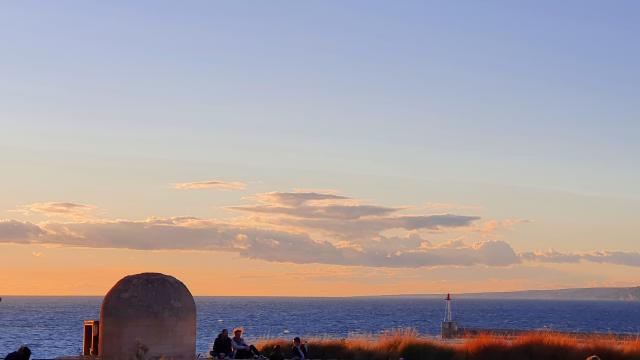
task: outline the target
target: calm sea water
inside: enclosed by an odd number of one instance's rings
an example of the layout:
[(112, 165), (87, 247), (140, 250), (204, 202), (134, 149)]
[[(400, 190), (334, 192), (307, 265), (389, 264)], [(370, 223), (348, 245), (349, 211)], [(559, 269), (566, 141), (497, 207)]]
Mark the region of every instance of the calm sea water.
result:
[[(197, 351), (202, 353), (207, 351), (215, 334), (223, 327), (243, 326), (246, 331), (245, 337), (250, 340), (267, 337), (322, 336), (342, 338), (359, 334), (375, 334), (388, 329), (410, 327), (425, 335), (437, 335), (444, 312), (444, 301), (409, 298), (321, 298), (197, 297)], [(469, 327), (523, 329), (552, 329), (564, 331), (589, 331), (640, 334), (640, 302), (552, 301), (535, 301), (513, 300), (504, 301), (467, 299), (455, 301), (453, 305), (454, 318), (463, 326)], [(4, 297), (0, 303), (0, 358), (21, 344), (28, 344), (34, 352), (34, 358), (51, 358), (56, 356), (80, 354), (82, 345), (82, 321), (86, 319), (99, 319), (100, 297)]]

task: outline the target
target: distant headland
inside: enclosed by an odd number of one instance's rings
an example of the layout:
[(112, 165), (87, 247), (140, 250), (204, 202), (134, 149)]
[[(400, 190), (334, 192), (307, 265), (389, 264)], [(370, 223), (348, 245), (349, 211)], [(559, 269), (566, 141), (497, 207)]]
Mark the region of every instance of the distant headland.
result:
[[(466, 293), (456, 294), (456, 299), (493, 299), (516, 300), (588, 300), (611, 301), (640, 301), (640, 286), (635, 287), (604, 287), (582, 288), (557, 289), (549, 290), (530, 290), (506, 292)], [(387, 295), (390, 297), (407, 297), (430, 298), (442, 298), (442, 294), (410, 294), (408, 295)]]

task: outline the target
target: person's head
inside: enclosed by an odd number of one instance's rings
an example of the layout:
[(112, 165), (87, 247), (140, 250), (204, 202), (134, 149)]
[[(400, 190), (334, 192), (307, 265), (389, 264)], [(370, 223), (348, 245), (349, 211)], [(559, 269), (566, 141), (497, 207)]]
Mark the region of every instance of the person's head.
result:
[(228, 330), (226, 329), (222, 329), (221, 333), (219, 334), (223, 337), (228, 337)]
[(293, 339), (294, 345), (298, 346), (299, 344), (300, 346), (301, 341), (300, 337), (296, 337)]
[(22, 359), (29, 359), (31, 355), (31, 350), (26, 346), (21, 346), (18, 350), (17, 352), (24, 358)]
[(235, 328), (233, 331), (234, 337), (238, 338), (241, 337), (242, 333), (243, 333), (243, 329), (241, 328)]

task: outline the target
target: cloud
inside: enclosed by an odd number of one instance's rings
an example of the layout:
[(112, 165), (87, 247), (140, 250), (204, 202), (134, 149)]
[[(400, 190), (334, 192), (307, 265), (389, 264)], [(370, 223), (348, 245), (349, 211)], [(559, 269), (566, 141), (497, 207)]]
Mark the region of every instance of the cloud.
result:
[(316, 230), (324, 232), (340, 238), (368, 238), (377, 236), (380, 232), (393, 229), (414, 230), (440, 230), (448, 228), (455, 228), (468, 226), (480, 217), (470, 216), (445, 214), (443, 215), (403, 216), (378, 217), (359, 219), (338, 219), (290, 218), (266, 219), (272, 223), (276, 223), (291, 226), (309, 231)]
[(259, 204), (229, 207), (229, 209), (250, 213), (273, 215), (282, 215), (291, 217), (302, 218), (320, 219), (324, 218), (329, 219), (340, 219), (344, 220), (357, 219), (364, 217), (389, 215), (399, 209), (374, 205), (366, 205), (359, 204), (351, 198), (334, 194), (313, 192), (270, 192), (256, 195), (255, 198)]
[[(226, 220), (189, 217), (152, 218), (145, 220), (121, 220), (93, 219), (82, 216), (96, 207), (91, 205), (63, 202), (34, 203), (20, 207), (23, 212), (70, 216), (69, 222), (50, 221), (37, 224), (14, 220), (0, 221), (0, 243), (43, 244), (95, 248), (114, 248), (140, 250), (187, 250), (232, 252), (244, 257), (268, 261), (401, 268), (444, 266), (507, 266), (523, 262), (536, 263), (575, 263), (580, 262), (605, 263), (640, 267), (640, 252), (598, 251), (583, 253), (562, 253), (554, 251), (517, 253), (507, 242), (491, 239), (497, 229), (514, 227), (525, 221), (516, 219), (490, 220), (478, 224), (479, 217), (459, 214), (402, 214), (408, 209), (365, 203), (359, 200), (332, 193), (308, 191), (304, 192), (273, 192), (254, 195), (252, 204), (230, 207), (242, 216)], [(467, 234), (444, 243), (435, 243), (430, 235), (460, 234), (460, 230)], [(465, 236), (476, 236), (476, 242), (464, 242)]]
[(38, 237), (45, 234), (45, 231), (36, 225), (28, 222), (23, 222), (15, 220), (0, 220), (0, 241), (12, 243), (29, 243)]
[(409, 251), (398, 254), (394, 260), (399, 263), (407, 267), (419, 267), (428, 264), (432, 266), (437, 265), (447, 265), (470, 266), (474, 265), (505, 266), (516, 264), (520, 262), (519, 258), (509, 244), (503, 241), (481, 241), (470, 246), (456, 247), (437, 247), (423, 250)]
[(416, 215), (399, 215), (401, 208), (382, 206), (371, 204), (365, 204), (351, 198), (338, 195), (313, 192), (296, 192), (292, 193), (272, 192), (255, 196), (258, 204), (229, 207), (233, 210), (260, 216), (254, 219), (259, 222), (266, 225), (282, 225), (295, 228), (301, 231), (320, 231), (326, 233), (335, 238), (348, 239), (377, 237), (380, 232), (391, 229), (416, 230), (426, 229), (433, 230), (469, 226), (480, 217), (450, 214)]
[[(0, 242), (28, 243), (97, 248), (119, 248), (139, 250), (186, 250), (235, 252), (241, 256), (269, 261), (386, 267), (409, 267), (455, 265), (502, 265), (520, 261), (512, 250), (501, 253), (489, 251), (502, 248), (492, 242), (444, 247), (434, 246), (415, 232), (421, 230), (440, 231), (444, 229), (470, 226), (479, 217), (449, 214), (407, 215), (399, 214), (406, 209), (364, 203), (358, 200), (333, 193), (314, 191), (274, 192), (258, 194), (251, 198), (255, 203), (230, 208), (243, 216), (229, 220), (199, 219), (191, 217), (153, 218), (141, 221), (123, 220), (74, 219), (69, 222), (48, 222), (37, 224), (12, 220), (4, 223), (4, 231), (0, 233)], [(54, 213), (81, 213), (94, 207), (86, 205), (69, 203), (35, 203), (23, 208), (31, 212)], [(177, 188), (201, 188), (226, 186), (230, 183), (213, 181), (209, 182), (175, 184)], [(383, 232), (394, 229), (402, 231), (405, 235), (384, 236)]]
[(92, 248), (108, 248), (142, 250), (186, 250), (231, 252), (243, 257), (268, 261), (304, 264), (314, 263), (337, 265), (395, 268), (406, 268), (448, 266), (508, 266), (523, 262), (536, 263), (574, 263), (581, 262), (604, 263), (640, 267), (640, 252), (600, 251), (584, 253), (562, 253), (554, 251), (517, 253), (506, 241), (488, 240), (468, 244), (458, 239), (442, 244), (433, 244), (414, 232), (402, 237), (376, 236), (365, 242), (355, 243), (314, 239), (306, 233), (270, 229), (208, 219), (200, 219), (192, 217), (175, 217), (171, 218), (153, 218), (139, 221), (123, 220), (111, 220), (64, 222), (46, 222), (39, 224), (14, 220), (0, 220), (0, 243), (37, 244)]
[(47, 216), (57, 216), (80, 217), (86, 217), (88, 212), (93, 210), (97, 207), (90, 205), (68, 202), (38, 202), (25, 205), (19, 207), (17, 211), (28, 215), (31, 214), (43, 214)]
[(254, 213), (281, 215), (285, 215), (302, 218), (358, 219), (363, 217), (372, 216), (377, 216), (386, 215), (395, 211), (396, 209), (370, 205), (335, 205), (305, 206), (287, 207), (267, 205), (250, 205), (248, 206), (238, 206), (230, 207), (230, 209), (235, 210)]
[(521, 259), (525, 261), (548, 263), (577, 263), (583, 261), (597, 263), (603, 263), (639, 267), (640, 267), (640, 252), (608, 251), (597, 251), (581, 253), (563, 253), (552, 250), (539, 252), (527, 252), (520, 254)]
[(312, 201), (338, 201), (349, 200), (348, 197), (338, 195), (330, 193), (308, 192), (270, 192), (256, 195), (255, 197), (259, 202), (263, 203), (296, 207), (303, 205)]
[[(185, 217), (176, 218), (150, 219), (142, 221), (128, 221), (124, 220), (65, 223), (45, 223), (40, 226), (13, 220), (0, 222), (0, 242), (42, 244), (54, 244), (66, 246), (97, 248), (116, 248), (140, 250), (195, 250), (232, 252), (248, 258), (279, 262), (302, 263), (312, 263), (382, 267), (415, 267), (457, 265), (461, 266), (478, 265), (501, 266), (517, 263), (519, 259), (507, 243), (498, 241), (481, 243), (453, 248), (412, 248), (423, 241), (418, 238), (409, 238), (408, 246), (386, 248), (375, 245), (361, 249), (338, 246), (328, 241), (315, 240), (304, 234), (237, 226), (214, 221)], [(387, 239), (392, 242), (398, 239)]]
[(176, 189), (184, 190), (203, 189), (210, 189), (233, 190), (243, 190), (246, 188), (246, 184), (242, 182), (228, 182), (216, 180), (208, 180), (210, 181), (188, 182), (176, 183), (172, 185)]
[(520, 219), (504, 219), (500, 220), (490, 220), (482, 223), (473, 227), (470, 231), (481, 234), (491, 236), (500, 230), (512, 230), (518, 225), (525, 223), (530, 223), (530, 220)]

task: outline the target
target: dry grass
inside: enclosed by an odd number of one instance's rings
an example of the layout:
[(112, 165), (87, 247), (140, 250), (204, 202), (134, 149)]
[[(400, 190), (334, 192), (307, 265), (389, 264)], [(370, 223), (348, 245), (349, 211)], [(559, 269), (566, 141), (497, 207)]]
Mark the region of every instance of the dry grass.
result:
[[(344, 340), (332, 339), (310, 339), (308, 343), (310, 351), (310, 358), (315, 359), (387, 360), (403, 358), (407, 360), (535, 360), (539, 359), (552, 360), (583, 360), (591, 355), (597, 355), (604, 360), (640, 360), (640, 340), (624, 341), (611, 337), (574, 337), (570, 335), (546, 332), (534, 332), (510, 338), (491, 335), (483, 335), (463, 340), (459, 343), (451, 343), (420, 337), (413, 330), (396, 330), (374, 337), (349, 338)], [(275, 344), (279, 344), (286, 354), (292, 344), (288, 340), (264, 340), (258, 343), (258, 347), (268, 355)]]

